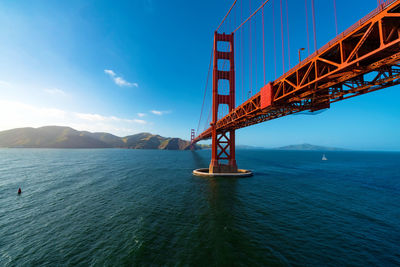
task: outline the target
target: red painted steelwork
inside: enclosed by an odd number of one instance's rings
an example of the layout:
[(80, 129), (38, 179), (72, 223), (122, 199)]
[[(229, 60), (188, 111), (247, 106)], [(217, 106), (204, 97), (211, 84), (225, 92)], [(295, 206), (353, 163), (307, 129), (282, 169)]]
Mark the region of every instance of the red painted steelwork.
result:
[(270, 107), (272, 103), (272, 97), (273, 91), (272, 93), (273, 86), (272, 88), (272, 83), (269, 83), (263, 87), (260, 92), (260, 98), (261, 96), (260, 105), (261, 109), (264, 109)]
[[(233, 111), (235, 107), (235, 92), (234, 47), (234, 34), (220, 34), (216, 32), (214, 34), (214, 51), (213, 74), (213, 93), (212, 116), (211, 130), (212, 146), (212, 156), (209, 168), (209, 173), (218, 173), (237, 172), (237, 167), (235, 157), (235, 130), (221, 130), (217, 132), (216, 125), (218, 121), (218, 111), (220, 104), (226, 104), (229, 108), (229, 112)], [(223, 95), (219, 94), (219, 80), (225, 80), (229, 81), (229, 95)], [(229, 71), (221, 70), (218, 69), (218, 60), (229, 60)], [(229, 51), (218, 51), (218, 42), (229, 42)], [(227, 161), (224, 165), (223, 161)]]
[[(215, 134), (234, 130), (295, 113), (308, 110), (313, 111), (329, 108), (332, 103), (395, 85), (400, 84), (400, 0), (388, 0), (372, 12), (286, 73), (273, 82), (263, 87), (261, 91), (239, 106), (231, 111), (224, 117), (216, 122), (212, 126), (195, 138), (194, 142), (210, 138), (213, 130)], [(271, 92), (272, 98), (268, 99)]]

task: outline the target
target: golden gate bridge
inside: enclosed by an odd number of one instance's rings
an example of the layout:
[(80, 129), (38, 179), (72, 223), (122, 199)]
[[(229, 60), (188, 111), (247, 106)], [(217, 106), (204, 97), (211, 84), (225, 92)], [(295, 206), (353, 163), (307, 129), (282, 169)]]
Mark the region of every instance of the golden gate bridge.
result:
[[(342, 33), (338, 34), (336, 0), (332, 0), (336, 34), (336, 37), (317, 50), (317, 43), (314, 0), (305, 0), (305, 18), (308, 54), (310, 51), (310, 39), (314, 40), (314, 52), (301, 61), (301, 53), (305, 48), (298, 49), (299, 63), (291, 67), (288, 1), (266, 0), (254, 9), (251, 1), (235, 0), (214, 34), (213, 45), (201, 113), (197, 130), (191, 129), (191, 143), (193, 147), (197, 142), (212, 138), (210, 168), (200, 170), (200, 174), (214, 176), (240, 173), (249, 174), (251, 173), (238, 169), (235, 156), (235, 130), (281, 117), (305, 111), (313, 112), (329, 108), (332, 103), (396, 85), (400, 83), (400, 0), (377, 1), (377, 7), (371, 12)], [(268, 64), (270, 77), (273, 73), (274, 81), (266, 82), (266, 33), (273, 36), (273, 57)], [(207, 117), (205, 103), (211, 72), (212, 74), (212, 104)], [(280, 34), (282, 76), (277, 77), (277, 34)], [(272, 23), (272, 31), (268, 31), (265, 20)], [(200, 124), (205, 117), (205, 129), (200, 132)], [(267, 7), (273, 12), (270, 16), (265, 15)], [(275, 23), (277, 10), (280, 15), (279, 23)], [(277, 32), (275, 24), (280, 24), (280, 33)], [(245, 18), (246, 9), (249, 15)], [(262, 87), (258, 81), (262, 79)]]

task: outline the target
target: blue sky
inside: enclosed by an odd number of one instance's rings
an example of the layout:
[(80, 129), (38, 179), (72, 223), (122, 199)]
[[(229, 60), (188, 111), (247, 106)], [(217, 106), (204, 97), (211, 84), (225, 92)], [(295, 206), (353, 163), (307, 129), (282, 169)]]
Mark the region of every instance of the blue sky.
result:
[[(121, 136), (147, 131), (165, 136), (173, 136), (190, 139), (190, 128), (197, 128), (210, 56), (213, 32), (231, 5), (232, 1), (166, 1), (146, 0), (124, 1), (85, 1), (81, 0), (57, 1), (22, 1), (2, 0), (0, 4), (0, 130), (26, 126), (67, 125), (80, 130), (105, 131)], [(358, 149), (391, 150), (400, 150), (400, 111), (396, 99), (400, 98), (399, 87), (394, 87), (334, 104), (330, 110), (314, 116), (305, 115), (290, 116), (237, 131), (237, 143), (269, 147), (300, 143), (309, 143)], [(297, 48), (307, 46), (305, 36), (304, 1), (289, 0), (290, 43), (292, 67), (297, 57)], [(363, 0), (351, 1), (337, 0), (339, 33), (376, 7), (376, 0)], [(317, 38), (319, 48), (335, 36), (335, 31), (332, 0), (316, 1)], [(272, 81), (274, 77), (272, 64), (271, 5), (265, 7), (266, 14), (267, 64), (267, 79)], [(235, 22), (232, 18), (227, 26), (233, 27), (240, 19), (237, 10)], [(256, 83), (258, 87), (262, 86), (261, 67)], [(252, 0), (252, 10), (262, 2)]]

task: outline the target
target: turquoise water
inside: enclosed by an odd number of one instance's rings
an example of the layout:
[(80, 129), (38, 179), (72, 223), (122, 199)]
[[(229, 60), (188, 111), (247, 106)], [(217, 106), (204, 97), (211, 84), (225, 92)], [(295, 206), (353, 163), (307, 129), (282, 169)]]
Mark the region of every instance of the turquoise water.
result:
[[(321, 161), (322, 153), (256, 150), (239, 150), (237, 154), (239, 167), (255, 170), (255, 177), (239, 179), (208, 179), (191, 176), (192, 169), (208, 166), (210, 151), (195, 151), (121, 150), (117, 149), (89, 150), (0, 149), (0, 266), (68, 266), (72, 265), (127, 266), (138, 265), (255, 266), (320, 265), (391, 266), (400, 265), (400, 153), (354, 152), (327, 152), (328, 161)], [(21, 185), (23, 194), (18, 196), (17, 191)]]

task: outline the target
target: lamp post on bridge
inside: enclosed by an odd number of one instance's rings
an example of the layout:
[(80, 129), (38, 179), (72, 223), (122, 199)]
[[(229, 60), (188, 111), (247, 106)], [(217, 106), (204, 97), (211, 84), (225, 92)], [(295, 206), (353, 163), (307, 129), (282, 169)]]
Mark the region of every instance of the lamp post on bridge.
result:
[(302, 48), (298, 49), (299, 63), (301, 62), (301, 51), (304, 51), (305, 49), (306, 48)]

